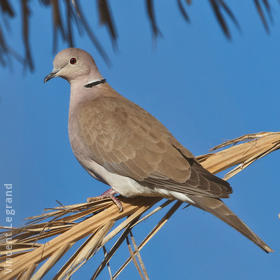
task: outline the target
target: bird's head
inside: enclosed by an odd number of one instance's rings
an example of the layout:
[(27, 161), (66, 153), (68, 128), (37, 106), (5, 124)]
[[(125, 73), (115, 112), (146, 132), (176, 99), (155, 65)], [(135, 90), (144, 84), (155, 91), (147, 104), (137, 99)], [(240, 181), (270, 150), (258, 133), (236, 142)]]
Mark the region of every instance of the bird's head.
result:
[(53, 64), (53, 71), (44, 78), (44, 83), (55, 77), (60, 77), (65, 79), (69, 82), (83, 77), (87, 77), (91, 76), (92, 78), (96, 78), (100, 77), (98, 70), (94, 61), (90, 54), (85, 51), (81, 49), (75, 48), (68, 48), (59, 52), (55, 57)]

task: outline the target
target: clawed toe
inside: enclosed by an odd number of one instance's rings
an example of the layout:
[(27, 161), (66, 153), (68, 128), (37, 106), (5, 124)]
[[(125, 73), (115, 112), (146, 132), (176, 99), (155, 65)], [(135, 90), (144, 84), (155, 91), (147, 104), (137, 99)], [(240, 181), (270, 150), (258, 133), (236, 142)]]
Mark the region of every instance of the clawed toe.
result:
[(124, 211), (123, 210), (122, 204), (119, 199), (114, 196), (117, 192), (112, 189), (109, 189), (101, 195), (96, 197), (91, 197), (87, 198), (87, 201), (88, 203), (91, 202), (106, 199), (108, 198), (112, 200), (117, 207), (118, 207), (120, 212)]

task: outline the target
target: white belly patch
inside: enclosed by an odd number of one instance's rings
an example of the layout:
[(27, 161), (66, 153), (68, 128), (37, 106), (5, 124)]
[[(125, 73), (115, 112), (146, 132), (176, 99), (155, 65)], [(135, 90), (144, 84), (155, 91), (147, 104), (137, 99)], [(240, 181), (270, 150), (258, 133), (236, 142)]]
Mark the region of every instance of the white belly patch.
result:
[(134, 180), (128, 177), (123, 176), (112, 173), (107, 170), (102, 166), (93, 161), (87, 161), (84, 165), (90, 170), (97, 174), (102, 178), (116, 191), (120, 194), (125, 197), (144, 196), (163, 197), (177, 199), (181, 201), (185, 201), (186, 202), (196, 204), (186, 195), (178, 192), (172, 191), (167, 190), (162, 188), (156, 188), (158, 187), (152, 188), (143, 186)]

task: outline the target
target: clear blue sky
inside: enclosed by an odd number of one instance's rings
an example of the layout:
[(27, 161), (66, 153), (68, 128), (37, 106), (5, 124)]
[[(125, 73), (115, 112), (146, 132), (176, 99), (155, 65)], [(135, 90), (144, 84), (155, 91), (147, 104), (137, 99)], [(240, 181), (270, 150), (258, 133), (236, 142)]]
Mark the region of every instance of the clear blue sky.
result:
[[(230, 24), (234, 39), (230, 42), (223, 36), (207, 1), (195, 1), (189, 9), (192, 24), (187, 25), (179, 13), (175, 1), (157, 1), (157, 20), (164, 36), (154, 44), (142, 1), (111, 1), (119, 33), (118, 52), (113, 52), (109, 37), (104, 27), (99, 27), (92, 1), (85, 1), (84, 8), (97, 35), (111, 58), (112, 66), (108, 67), (86, 37), (76, 37), (76, 46), (85, 49), (93, 55), (103, 75), (116, 90), (143, 107), (161, 120), (180, 141), (196, 155), (207, 153), (209, 148), (226, 140), (254, 132), (279, 130), (280, 81), (279, 77), (280, 43), (279, 30), (280, 8), (276, 5), (273, 10), (275, 20), (268, 37), (251, 1), (227, 1), (235, 12), (242, 28), (241, 34)], [(89, 176), (74, 158), (68, 141), (67, 126), (69, 95), (69, 85), (61, 78), (44, 85), (43, 78), (52, 68), (53, 52), (52, 54), (51, 14), (32, 0), (33, 9), (31, 37), (36, 69), (33, 74), (23, 70), (21, 65), (13, 62), (13, 70), (0, 68), (1, 85), (0, 122), (1, 131), (0, 144), (0, 197), (3, 202), (3, 183), (12, 183), (17, 226), (22, 225), (24, 217), (41, 213), (45, 207), (56, 206), (56, 199), (67, 205), (85, 201), (87, 197), (97, 195), (105, 191), (106, 187)], [(193, 207), (178, 212), (141, 253), (151, 279), (186, 279), (190, 280), (209, 279), (278, 279), (280, 272), (280, 222), (277, 216), (280, 211), (279, 164), (279, 152), (275, 152), (254, 164), (230, 180), (234, 193), (226, 202), (244, 221), (274, 249), (275, 253), (268, 255), (234, 230), (213, 216)], [(14, 48), (23, 51), (18, 17), (11, 24), (12, 31), (11, 41)], [(75, 275), (72, 279), (86, 279), (94, 271), (92, 262)], [(136, 270), (132, 264), (118, 279), (138, 279)], [(124, 248), (112, 262), (112, 267), (116, 268), (127, 257), (128, 249)], [(135, 233), (138, 243), (151, 226), (149, 222)], [(59, 51), (67, 46), (60, 41)], [(1, 209), (1, 224), (3, 224), (3, 203)], [(101, 279), (108, 279), (106, 270)]]

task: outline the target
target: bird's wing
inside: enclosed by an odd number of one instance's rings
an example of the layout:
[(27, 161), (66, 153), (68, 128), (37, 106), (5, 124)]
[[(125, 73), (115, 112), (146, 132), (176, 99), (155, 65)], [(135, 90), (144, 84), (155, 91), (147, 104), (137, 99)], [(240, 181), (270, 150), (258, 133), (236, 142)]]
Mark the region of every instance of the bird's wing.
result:
[(91, 158), (111, 172), (132, 178), (146, 186), (155, 186), (185, 194), (194, 201), (196, 206), (215, 215), (247, 237), (267, 252), (273, 251), (255, 234), (217, 197), (227, 197), (232, 191), (228, 183), (210, 173), (199, 164), (191, 153), (178, 142), (162, 124), (147, 112), (133, 103), (121, 97), (101, 97), (81, 105), (77, 114), (81, 139), (88, 148)]
[(117, 174), (129, 177), (139, 182), (143, 185), (153, 187), (155, 186), (185, 194), (197, 194), (215, 197), (227, 197), (232, 191), (228, 183), (205, 170), (195, 159), (193, 155), (177, 141), (165, 127), (155, 118), (139, 106), (120, 96), (116, 97), (100, 97), (80, 105), (77, 113), (80, 130), (80, 135), (83, 141), (89, 149), (91, 158), (96, 162), (104, 167), (109, 171)]
[(255, 234), (246, 224), (242, 221), (225, 205), (223, 201), (215, 198), (198, 196), (189, 196), (194, 201), (196, 206), (214, 215), (222, 220), (229, 225), (234, 228), (238, 231), (256, 244), (261, 248), (268, 253), (274, 251), (270, 247)]

